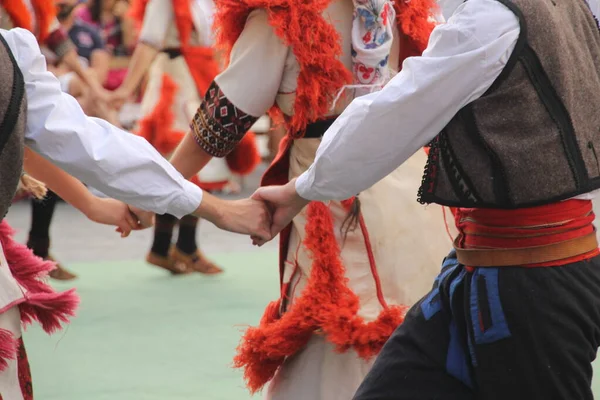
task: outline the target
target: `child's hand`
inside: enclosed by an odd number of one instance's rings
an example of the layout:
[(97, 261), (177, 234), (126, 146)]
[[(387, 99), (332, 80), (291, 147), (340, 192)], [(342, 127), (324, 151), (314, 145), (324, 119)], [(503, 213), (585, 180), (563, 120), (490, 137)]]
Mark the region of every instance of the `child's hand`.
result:
[(86, 216), (91, 220), (95, 222), (108, 225), (112, 225), (117, 227), (116, 231), (121, 233), (121, 237), (126, 237), (130, 235), (131, 230), (138, 230), (143, 228), (135, 215), (130, 212), (129, 207), (124, 203), (113, 199), (95, 198), (90, 202), (88, 212), (86, 212)]

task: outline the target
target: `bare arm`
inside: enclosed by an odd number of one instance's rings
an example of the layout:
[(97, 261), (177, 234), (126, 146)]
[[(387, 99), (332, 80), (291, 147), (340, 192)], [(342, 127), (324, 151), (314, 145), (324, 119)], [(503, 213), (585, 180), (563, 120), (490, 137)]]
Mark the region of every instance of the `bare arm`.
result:
[(36, 179), (43, 182), (63, 199), (83, 213), (92, 221), (104, 224), (117, 226), (122, 233), (122, 236), (127, 236), (132, 229), (138, 229), (138, 222), (130, 212), (126, 204), (112, 199), (101, 199), (95, 196), (79, 181), (33, 151), (26, 147), (24, 158), (24, 168), (27, 173)]
[(136, 89), (149, 68), (150, 65), (160, 51), (156, 48), (145, 43), (140, 42), (136, 47), (132, 56), (129, 68), (128, 73), (121, 87), (125, 91), (130, 95)]
[(188, 132), (177, 148), (171, 159), (171, 163), (185, 178), (189, 179), (204, 167), (213, 157), (205, 151), (199, 146), (197, 145), (192, 132)]
[(73, 47), (63, 56), (61, 60), (69, 69), (77, 74), (87, 86), (91, 89), (94, 96), (105, 102), (108, 102), (110, 97), (107, 91), (103, 88), (98, 79), (90, 70), (86, 69), (82, 66), (77, 53)]
[(92, 52), (90, 60), (90, 68), (95, 72), (97, 80), (101, 84), (105, 82), (107, 78), (110, 67), (111, 57), (109, 53), (105, 50), (96, 49)]

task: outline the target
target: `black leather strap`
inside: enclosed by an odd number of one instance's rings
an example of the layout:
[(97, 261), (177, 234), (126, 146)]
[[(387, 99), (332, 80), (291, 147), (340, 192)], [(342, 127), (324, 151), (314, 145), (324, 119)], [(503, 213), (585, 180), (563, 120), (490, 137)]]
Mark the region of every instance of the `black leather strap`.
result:
[(303, 138), (320, 139), (333, 123), (337, 117), (330, 117), (330, 118), (319, 120), (313, 123), (309, 124), (306, 128), (305, 134), (301, 137)]

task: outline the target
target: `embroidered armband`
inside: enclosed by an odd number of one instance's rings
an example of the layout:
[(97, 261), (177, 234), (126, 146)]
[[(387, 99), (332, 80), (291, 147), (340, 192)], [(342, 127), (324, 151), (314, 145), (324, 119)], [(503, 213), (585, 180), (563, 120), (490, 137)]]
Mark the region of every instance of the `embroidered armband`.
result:
[(224, 157), (232, 151), (241, 140), (245, 134), (252, 126), (256, 122), (258, 118), (245, 113), (232, 104), (226, 97), (214, 81), (209, 88), (201, 105), (198, 109), (191, 123), (190, 127), (193, 134), (198, 145), (209, 154), (215, 157)]

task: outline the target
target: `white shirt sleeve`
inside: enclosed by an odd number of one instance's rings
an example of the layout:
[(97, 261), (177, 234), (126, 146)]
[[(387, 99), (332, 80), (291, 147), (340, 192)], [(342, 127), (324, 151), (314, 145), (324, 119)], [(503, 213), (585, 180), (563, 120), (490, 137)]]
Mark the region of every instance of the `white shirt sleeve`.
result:
[(74, 98), (61, 91), (59, 82), (46, 68), (45, 59), (41, 54), (35, 38), (30, 32), (20, 29), (0, 31), (11, 49), (24, 77), (27, 100), (27, 122), (25, 139), (28, 146), (86, 184), (99, 190), (107, 195), (143, 209), (162, 214), (168, 213), (181, 217), (194, 211), (202, 201), (202, 191), (195, 185), (184, 179), (146, 140), (121, 130), (102, 120), (86, 116)]
[(498, 77), (509, 58), (519, 36), (519, 23), (515, 15), (497, 0), (470, 0), (460, 6), (447, 23), (436, 27), (433, 31), (427, 48), (421, 57), (413, 57), (406, 60), (401, 71), (380, 91), (355, 99), (324, 135), (313, 165), (297, 179), (296, 188), (299, 195), (308, 200), (340, 200), (349, 198), (370, 187), (390, 173), (435, 137), (449, 122), (460, 109), (482, 95)]

